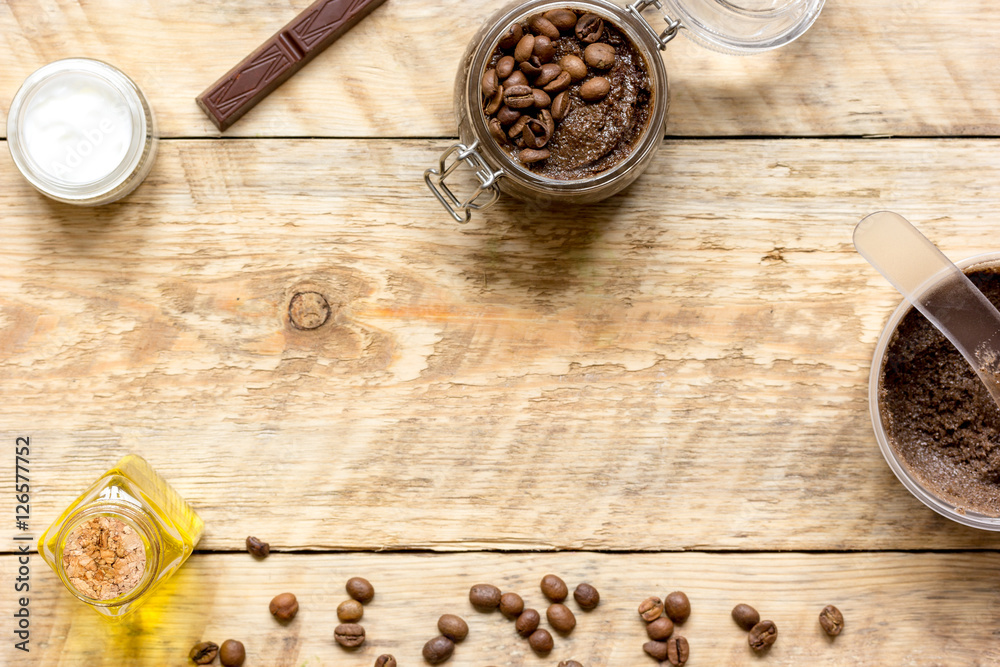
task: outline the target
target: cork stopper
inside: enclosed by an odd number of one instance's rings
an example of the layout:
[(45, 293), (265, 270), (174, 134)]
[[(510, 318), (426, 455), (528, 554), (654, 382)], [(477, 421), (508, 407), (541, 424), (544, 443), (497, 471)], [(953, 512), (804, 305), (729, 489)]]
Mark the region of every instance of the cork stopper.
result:
[(105, 601), (118, 598), (131, 592), (142, 580), (146, 566), (146, 552), (141, 537), (132, 526), (114, 516), (98, 516), (87, 520), (75, 527), (67, 537), (62, 557), (62, 566), (70, 583), (79, 593), (88, 598)]

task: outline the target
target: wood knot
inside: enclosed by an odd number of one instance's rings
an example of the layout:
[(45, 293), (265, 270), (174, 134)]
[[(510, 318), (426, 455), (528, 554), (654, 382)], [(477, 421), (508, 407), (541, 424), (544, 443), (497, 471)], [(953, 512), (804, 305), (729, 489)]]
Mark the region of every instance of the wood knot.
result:
[(289, 302), (288, 312), (290, 322), (294, 328), (302, 330), (310, 330), (318, 328), (327, 322), (330, 314), (330, 307), (326, 299), (322, 294), (313, 291), (297, 292)]

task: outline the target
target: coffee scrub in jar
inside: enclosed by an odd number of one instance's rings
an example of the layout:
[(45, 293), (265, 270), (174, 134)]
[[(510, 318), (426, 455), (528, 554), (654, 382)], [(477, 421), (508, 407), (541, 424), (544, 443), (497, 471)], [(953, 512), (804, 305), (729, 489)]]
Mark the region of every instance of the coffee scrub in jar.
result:
[[(666, 68), (659, 52), (683, 29), (699, 44), (727, 53), (753, 53), (776, 48), (800, 36), (818, 16), (824, 0), (668, 0), (638, 0), (625, 8), (606, 0), (533, 0), (511, 3), (490, 17), (473, 37), (459, 65), (453, 102), (461, 140), (442, 153), (437, 167), (425, 171), (425, 183), (456, 222), (469, 222), (473, 211), (488, 208), (504, 194), (541, 206), (593, 203), (618, 193), (636, 180), (651, 163), (664, 138), (669, 97)], [(459, 195), (446, 181), (461, 165), (471, 168), (477, 184), (469, 195)]]

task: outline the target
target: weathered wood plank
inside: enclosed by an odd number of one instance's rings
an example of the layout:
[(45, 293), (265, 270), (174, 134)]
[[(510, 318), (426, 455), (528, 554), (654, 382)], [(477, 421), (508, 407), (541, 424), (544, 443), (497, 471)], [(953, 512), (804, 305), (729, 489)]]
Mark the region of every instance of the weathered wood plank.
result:
[[(644, 597), (684, 589), (692, 600), (692, 617), (678, 630), (691, 644), (689, 667), (760, 665), (729, 613), (738, 602), (750, 603), (779, 626), (778, 640), (766, 658), (767, 665), (992, 665), (1000, 659), (996, 640), (1000, 622), (993, 612), (1000, 600), (995, 584), (1000, 568), (997, 552), (945, 555), (884, 553), (816, 555), (788, 554), (679, 554), (607, 555), (566, 553), (546, 555), (503, 554), (405, 555), (350, 554), (276, 555), (257, 563), (247, 555), (195, 555), (156, 598), (150, 601), (132, 626), (113, 628), (69, 595), (37, 557), (33, 563), (31, 654), (22, 660), (9, 644), (3, 647), (5, 664), (47, 667), (53, 665), (182, 665), (193, 643), (238, 638), (246, 644), (249, 665), (371, 665), (379, 654), (390, 651), (402, 665), (425, 664), (419, 655), (423, 643), (436, 634), (435, 622), (441, 613), (457, 613), (468, 621), (471, 631), (448, 665), (487, 666), (551, 665), (573, 657), (588, 667), (656, 664), (641, 651), (646, 631), (635, 610)], [(546, 659), (536, 657), (500, 613), (484, 614), (472, 610), (467, 597), (470, 585), (486, 581), (520, 593), (531, 608), (546, 609), (537, 582), (548, 572), (560, 573), (571, 587), (584, 580), (593, 583), (602, 594), (601, 606), (586, 614), (570, 601), (579, 623), (569, 637), (556, 636), (556, 648)], [(332, 640), (336, 606), (346, 598), (343, 583), (356, 574), (370, 579), (376, 588), (376, 599), (365, 608), (366, 644), (357, 652), (345, 653)], [(298, 617), (284, 628), (271, 618), (266, 607), (273, 594), (294, 591), (301, 602)], [(829, 641), (818, 626), (818, 611), (832, 602), (845, 614), (845, 630), (835, 641)], [(0, 579), (13, 581), (13, 556), (0, 556)]]
[[(952, 3), (911, 0), (904, 2), (849, 0), (829, 3), (810, 33), (786, 49), (754, 57), (732, 57), (709, 52), (686, 40), (675, 40), (664, 55), (672, 77), (672, 104), (668, 133), (682, 135), (994, 135), (1000, 132), (1000, 93), (989, 75), (998, 54), (992, 1)], [(5, 116), (15, 89), (32, 70), (54, 59), (84, 55), (108, 60), (137, 79), (150, 98), (165, 136), (216, 136), (216, 130), (196, 106), (193, 98), (309, 3), (289, 0), (242, 0), (235, 2), (88, 0), (6, 0), (0, 4), (0, 47), (8, 56), (0, 73), (0, 111)], [(231, 136), (278, 136), (435, 137), (456, 135), (452, 104), (453, 81), (460, 57), (479, 24), (505, 1), (390, 0), (229, 131)]]
[[(278, 548), (316, 548), (839, 549), (996, 547), (996, 537), (954, 525), (920, 506), (893, 477), (876, 447), (867, 412), (867, 375), (877, 333), (899, 297), (850, 246), (851, 227), (864, 214), (884, 206), (908, 215), (955, 258), (997, 247), (995, 212), (1000, 206), (1000, 154), (994, 141), (680, 141), (667, 144), (651, 170), (628, 193), (588, 208), (543, 212), (509, 201), (465, 228), (453, 225), (424, 190), (418, 168), (445, 145), (439, 141), (243, 141), (168, 141), (147, 183), (125, 202), (91, 211), (54, 204), (33, 193), (8, 163), (0, 163), (5, 244), (0, 249), (0, 387), (8, 407), (0, 413), (0, 434), (32, 436), (35, 528), (51, 521), (75, 495), (126, 451), (143, 454), (201, 510), (209, 525), (202, 547), (232, 550), (252, 531), (266, 532)], [(286, 321), (290, 296), (309, 289), (323, 293), (335, 307), (329, 323), (313, 331), (295, 330)], [(332, 163), (365, 164), (364, 171), (332, 171)]]

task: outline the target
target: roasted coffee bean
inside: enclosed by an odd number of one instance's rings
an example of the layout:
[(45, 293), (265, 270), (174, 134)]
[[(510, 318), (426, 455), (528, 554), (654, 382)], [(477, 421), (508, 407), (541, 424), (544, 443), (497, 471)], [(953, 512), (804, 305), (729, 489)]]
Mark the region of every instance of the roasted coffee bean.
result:
[(555, 122), (549, 110), (547, 109), (543, 109), (538, 113), (538, 118), (546, 129), (546, 130), (550, 139), (555, 130)]
[(491, 69), (486, 70), (481, 80), (481, 89), (482, 93), (485, 98), (490, 98), (494, 96), (500, 84), (498, 73), (495, 69), (491, 68)]
[(548, 19), (544, 15), (534, 17), (529, 21), (529, 25), (534, 32), (538, 35), (544, 36), (551, 40), (556, 40), (560, 38), (560, 33), (558, 28)]
[(575, 26), (575, 33), (578, 39), (588, 44), (596, 42), (603, 36), (604, 22), (600, 17), (592, 13), (588, 13), (580, 17)]
[(570, 609), (562, 603), (554, 603), (548, 607), (546, 614), (548, 622), (553, 629), (562, 634), (569, 634), (576, 627), (576, 618)]
[(569, 88), (572, 83), (572, 79), (568, 73), (564, 71), (552, 81), (547, 84), (543, 87), (544, 91), (551, 95), (560, 93)]
[(520, 24), (515, 23), (505, 32), (504, 36), (499, 39), (498, 46), (502, 49), (507, 50), (515, 48), (523, 36), (523, 31)]
[(499, 59), (496, 65), (496, 70), (497, 74), (500, 79), (505, 79), (512, 74), (516, 66), (516, 62), (513, 57), (508, 55)]
[(583, 667), (582, 664), (574, 660), (564, 660), (559, 663), (557, 667)]
[(599, 42), (588, 45), (584, 52), (584, 60), (588, 66), (603, 70), (609, 69), (615, 64), (615, 51), (614, 47), (607, 43)]
[(338, 625), (335, 629), (334, 634), (335, 641), (341, 646), (345, 648), (356, 648), (362, 645), (365, 640), (365, 630), (361, 625), (354, 623), (346, 623)]
[(571, 105), (571, 99), (568, 91), (565, 91), (558, 94), (554, 99), (551, 106), (551, 114), (555, 120), (562, 120), (567, 114)]
[(270, 551), (270, 547), (268, 543), (264, 542), (253, 536), (248, 536), (246, 539), (246, 549), (251, 555), (257, 558), (264, 558), (268, 556)]
[[(495, 586), (488, 584), (477, 584), (470, 587), (469, 599), (473, 606), (481, 610), (489, 610), (497, 608), (500, 604), (501, 590)], [(530, 89), (528, 89), (529, 100), (530, 98)]]
[(588, 75), (588, 69), (586, 63), (578, 56), (570, 54), (560, 59), (559, 64), (562, 69), (570, 74), (573, 83), (583, 80)]
[(555, 574), (547, 574), (542, 579), (540, 583), (541, 592), (552, 602), (562, 602), (568, 597), (568, 588), (563, 580)]
[[(538, 628), (540, 621), (540, 615), (535, 609), (527, 608), (518, 616), (515, 625), (515, 629), (521, 636), (528, 637)], [(537, 152), (543, 152), (547, 153), (549, 151), (534, 151)]]
[(519, 111), (513, 110), (505, 105), (496, 112), (496, 119), (499, 120), (500, 124), (504, 126), (508, 126), (514, 123), (521, 117), (521, 113)]
[(492, 98), (487, 100), (484, 106), (484, 113), (487, 115), (492, 115), (498, 111), (504, 100), (504, 87), (500, 85)]
[(685, 637), (679, 636), (669, 638), (666, 643), (667, 647), (667, 659), (673, 667), (679, 667), (685, 664), (689, 658), (689, 644)]
[(775, 623), (769, 620), (763, 620), (754, 625), (748, 635), (748, 641), (750, 646), (755, 652), (760, 653), (769, 649), (775, 642), (777, 638), (777, 629)]
[(664, 612), (675, 624), (683, 624), (691, 614), (691, 608), (689, 600), (685, 593), (679, 591), (675, 591), (667, 595), (664, 600)]
[(535, 85), (539, 87), (543, 86), (555, 79), (562, 71), (561, 67), (554, 63), (547, 63), (542, 66), (540, 72), (536, 78)]
[(533, 651), (540, 654), (547, 654), (554, 648), (554, 642), (552, 636), (546, 629), (537, 629), (528, 638), (529, 644)]
[(500, 122), (497, 118), (491, 118), (488, 123), (488, 128), (490, 133), (499, 145), (503, 146), (507, 144), (507, 136)]
[(570, 32), (574, 29), (578, 19), (577, 15), (572, 10), (566, 9), (555, 9), (546, 12), (543, 16), (551, 22), (556, 28), (562, 32)]
[(520, 138), (526, 125), (531, 118), (528, 116), (521, 116), (508, 130), (508, 137), (513, 141)]
[(295, 595), (290, 593), (283, 593), (274, 597), (269, 604), (269, 610), (272, 615), (280, 621), (285, 622), (291, 621), (298, 612), (299, 606)]
[[(579, 606), (584, 610), (592, 610), (598, 606), (600, 599), (599, 593), (595, 587), (587, 583), (580, 583), (574, 591), (574, 598)], [(555, 103), (554, 101), (552, 111), (553, 118), (555, 116)], [(561, 93), (560, 96), (565, 95), (564, 99), (568, 99), (568, 95)], [(565, 115), (564, 111), (558, 119)]]
[(651, 596), (643, 601), (638, 608), (638, 612), (644, 621), (649, 622), (654, 621), (662, 615), (663, 611), (663, 603), (661, 599), (655, 596)]
[(425, 660), (431, 664), (439, 664), (449, 659), (452, 655), (456, 646), (453, 641), (445, 636), (441, 635), (430, 640), (424, 645), (422, 653)]
[(533, 53), (535, 38), (532, 34), (525, 34), (516, 45), (514, 52), (514, 59), (519, 63), (528, 60)]
[(643, 650), (654, 659), (661, 662), (667, 659), (667, 643), (660, 641), (649, 641), (643, 644)]
[(646, 628), (647, 634), (651, 640), (658, 641), (665, 640), (671, 636), (674, 630), (674, 624), (667, 616), (662, 616), (649, 623)]
[(390, 654), (383, 654), (378, 657), (374, 663), (374, 667), (397, 667), (397, 662), (395, 658)]
[(735, 606), (731, 613), (733, 620), (743, 629), (748, 631), (761, 620), (758, 612), (752, 606), (742, 603)]
[(551, 99), (547, 93), (540, 89), (534, 88), (532, 92), (534, 100), (534, 107), (538, 109), (545, 109), (551, 105)]
[(533, 55), (537, 56), (542, 63), (548, 63), (552, 61), (555, 55), (555, 47), (550, 38), (544, 35), (540, 35), (536, 37), (533, 50)]
[(340, 603), (336, 611), (339, 620), (344, 623), (353, 623), (359, 621), (363, 617), (364, 609), (361, 603), (354, 599), (350, 599)]
[(520, 69), (516, 69), (503, 83), (504, 88), (507, 88), (519, 85), (528, 85), (529, 83), (527, 78)]
[(524, 602), (522, 598), (519, 594), (512, 592), (508, 592), (501, 595), (499, 608), (502, 614), (509, 618), (517, 618), (524, 610)]
[(832, 605), (827, 605), (821, 612), (819, 616), (819, 621), (824, 631), (828, 636), (833, 637), (837, 636), (842, 632), (844, 625), (844, 619), (842, 614), (838, 608)]
[(240, 667), (244, 664), (246, 656), (245, 647), (241, 642), (232, 639), (228, 639), (224, 641), (219, 650), (219, 656), (220, 662), (223, 667)]
[(540, 60), (537, 56), (533, 55), (527, 60), (520, 63), (519, 68), (529, 80), (534, 80), (541, 72), (542, 64)]
[(349, 596), (365, 605), (374, 598), (375, 592), (374, 588), (369, 581), (361, 577), (353, 577), (346, 582), (345, 588)]
[(443, 614), (438, 621), (438, 628), (442, 635), (456, 643), (460, 643), (468, 636), (469, 630), (467, 623), (461, 617), (451, 614)]
[(213, 663), (219, 651), (219, 646), (212, 642), (204, 642), (196, 643), (189, 653), (189, 658), (196, 664), (201, 665)]
[(603, 77), (595, 77), (581, 84), (579, 92), (581, 97), (588, 102), (594, 102), (599, 101), (606, 97), (610, 90), (610, 84), (609, 80)]
[(526, 85), (510, 86), (504, 90), (504, 100), (507, 106), (513, 109), (525, 109), (534, 105), (534, 96), (530, 87)]

